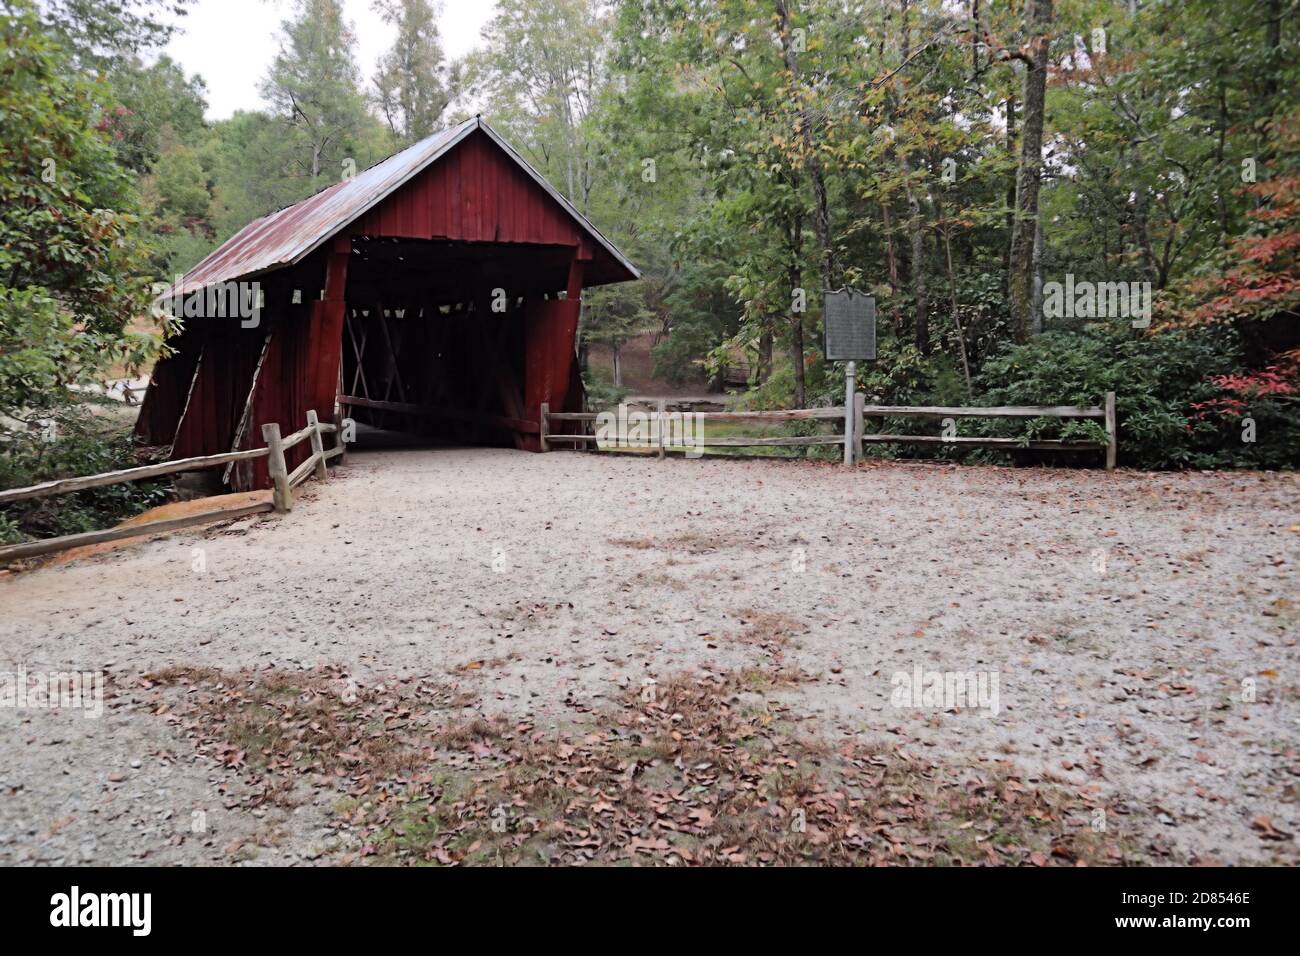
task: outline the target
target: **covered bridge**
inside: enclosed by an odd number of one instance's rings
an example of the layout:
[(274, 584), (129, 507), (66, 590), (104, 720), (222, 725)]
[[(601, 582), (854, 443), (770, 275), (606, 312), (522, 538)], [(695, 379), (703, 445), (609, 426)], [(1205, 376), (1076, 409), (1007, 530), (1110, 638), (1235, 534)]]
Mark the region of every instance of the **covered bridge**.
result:
[[(137, 425), (136, 433), (145, 443), (170, 446), (173, 459), (259, 447), (262, 423), (277, 422), (286, 433), (301, 427), (311, 409), (325, 422), (345, 418), (454, 443), (488, 443), (537, 450), (539, 407), (580, 412), (585, 397), (574, 350), (583, 287), (633, 280), (640, 273), (606, 238), (487, 124), (477, 117), (437, 134), (307, 199), (250, 223), (185, 275), (171, 296), (191, 307), (169, 355), (157, 362)], [(254, 319), (212, 315), (213, 290), (247, 289), (258, 282), (261, 306)], [(264, 458), (236, 466), (226, 478), (237, 489), (268, 486)], [(310, 452), (304, 445), (297, 448), (290, 469)]]

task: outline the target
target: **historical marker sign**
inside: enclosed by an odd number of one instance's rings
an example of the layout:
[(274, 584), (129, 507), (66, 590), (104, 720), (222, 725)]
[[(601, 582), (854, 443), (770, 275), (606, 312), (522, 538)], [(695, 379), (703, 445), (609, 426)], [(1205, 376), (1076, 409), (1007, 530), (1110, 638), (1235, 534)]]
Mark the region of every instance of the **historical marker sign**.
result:
[(843, 290), (824, 293), (825, 357), (830, 361), (876, 360), (876, 311), (874, 297), (854, 290)]

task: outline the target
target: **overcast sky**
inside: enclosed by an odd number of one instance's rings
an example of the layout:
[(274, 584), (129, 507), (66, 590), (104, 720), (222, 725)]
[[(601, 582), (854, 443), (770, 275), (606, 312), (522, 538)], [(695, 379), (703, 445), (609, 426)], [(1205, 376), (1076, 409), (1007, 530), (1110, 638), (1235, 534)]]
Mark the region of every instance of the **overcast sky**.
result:
[[(180, 19), (181, 29), (168, 46), (167, 53), (180, 63), (187, 74), (199, 73), (207, 83), (208, 119), (225, 119), (240, 109), (258, 109), (264, 105), (257, 89), (278, 49), (280, 25), (292, 7), (290, 0), (195, 0), (187, 16)], [(494, 12), (495, 0), (443, 0), (439, 28), (445, 53), (449, 59), (461, 56), (479, 44), (479, 31)], [(394, 31), (375, 13), (370, 0), (342, 0), (346, 15), (356, 34), (358, 59), (365, 81), (373, 74), (375, 61), (391, 42)]]

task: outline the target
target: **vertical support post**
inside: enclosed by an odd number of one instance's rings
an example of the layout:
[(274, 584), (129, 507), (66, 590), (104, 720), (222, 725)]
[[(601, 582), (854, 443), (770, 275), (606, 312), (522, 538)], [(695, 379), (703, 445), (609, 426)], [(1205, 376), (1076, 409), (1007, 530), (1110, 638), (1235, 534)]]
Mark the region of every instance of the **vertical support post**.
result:
[(666, 414), (666, 399), (660, 398), (657, 403), (657, 415), (656, 413), (657, 427), (656, 431), (657, 437), (657, 446), (658, 450), (657, 457), (661, 460), (665, 458), (665, 440), (664, 429)]
[(324, 298), (312, 303), (310, 310), (307, 350), (308, 364), (303, 405), (314, 409), (328, 421), (333, 418), (339, 395), (346, 303), (347, 276), (352, 240), (346, 235), (338, 235), (326, 259)]
[(858, 461), (863, 460), (864, 417), (865, 397), (863, 393), (855, 391), (853, 397), (854, 436), (855, 454)]
[(327, 477), (327, 470), (325, 461), (323, 441), (320, 430), (320, 425), (317, 413), (313, 408), (306, 412), (308, 425), (312, 427), (312, 431), (310, 435), (310, 440), (313, 456), (316, 460), (314, 475), (317, 480), (324, 481)]
[(856, 362), (850, 360), (846, 365), (845, 397), (844, 440), (844, 454), (843, 461), (846, 466), (852, 466), (854, 462), (854, 455), (856, 444), (854, 405), (854, 396), (856, 389)]
[[(334, 422), (336, 427), (334, 443), (341, 453), (335, 456), (335, 468), (346, 464), (346, 443), (344, 439), (344, 421), (347, 416), (343, 405), (339, 402), (335, 407)], [(340, 397), (345, 394), (343, 376), (343, 365), (340, 361), (338, 393)]]
[[(570, 261), (565, 299), (531, 299), (522, 317), (524, 324), (525, 354), (523, 406), (534, 409), (544, 402), (557, 413), (578, 412), (581, 405), (575, 346), (582, 304), (581, 299), (584, 264), (577, 256), (579, 250), (575, 247), (574, 258)], [(557, 423), (554, 434), (573, 433), (569, 423)], [(534, 443), (533, 435), (527, 435), (524, 446), (529, 450), (540, 450), (540, 443)]]
[(1106, 462), (1106, 470), (1110, 471), (1115, 469), (1117, 460), (1117, 426), (1115, 402), (1116, 396), (1114, 391), (1107, 391), (1105, 399), (1105, 427), (1107, 435)]
[(540, 404), (539, 419), (539, 443), (541, 452), (546, 452), (550, 451), (547, 436), (549, 429), (549, 402), (543, 402)]
[(276, 511), (282, 513), (290, 511), (293, 505), (292, 491), (288, 482), (288, 475), (281, 435), (278, 423), (265, 423), (261, 429), (268, 448), (268, 471), (274, 483), (273, 504)]

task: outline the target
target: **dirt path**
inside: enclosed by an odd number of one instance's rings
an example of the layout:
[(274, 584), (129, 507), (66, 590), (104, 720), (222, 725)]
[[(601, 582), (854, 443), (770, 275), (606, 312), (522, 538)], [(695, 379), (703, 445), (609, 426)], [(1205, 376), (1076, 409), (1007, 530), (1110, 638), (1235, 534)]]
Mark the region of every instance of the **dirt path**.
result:
[[(503, 715), (551, 733), (580, 724), (642, 687), (686, 673), (787, 675), (766, 691), (796, 712), (797, 731), (833, 746), (860, 742), (931, 760), (1013, 765), (1026, 781), (1097, 795), (1109, 807), (1103, 832), (1126, 837), (1149, 861), (1296, 862), (1297, 714), (1299, 484), (1293, 475), (1169, 475), (897, 465), (843, 468), (794, 462), (653, 460), (560, 453), (539, 456), (503, 450), (359, 453), (325, 485), (312, 484), (291, 516), (249, 519), (231, 528), (188, 533), (0, 580), (0, 670), (106, 670), (110, 685), (105, 717), (0, 707), (0, 863), (337, 859), (350, 846), (331, 797), (248, 809), (249, 780), (190, 745), (183, 693), (161, 708), (139, 675), (171, 667), (316, 673), (329, 664), (365, 688), (416, 676), (438, 681), (467, 714)], [(997, 697), (954, 709), (951, 698), (900, 707), (898, 675), (973, 672)]]

